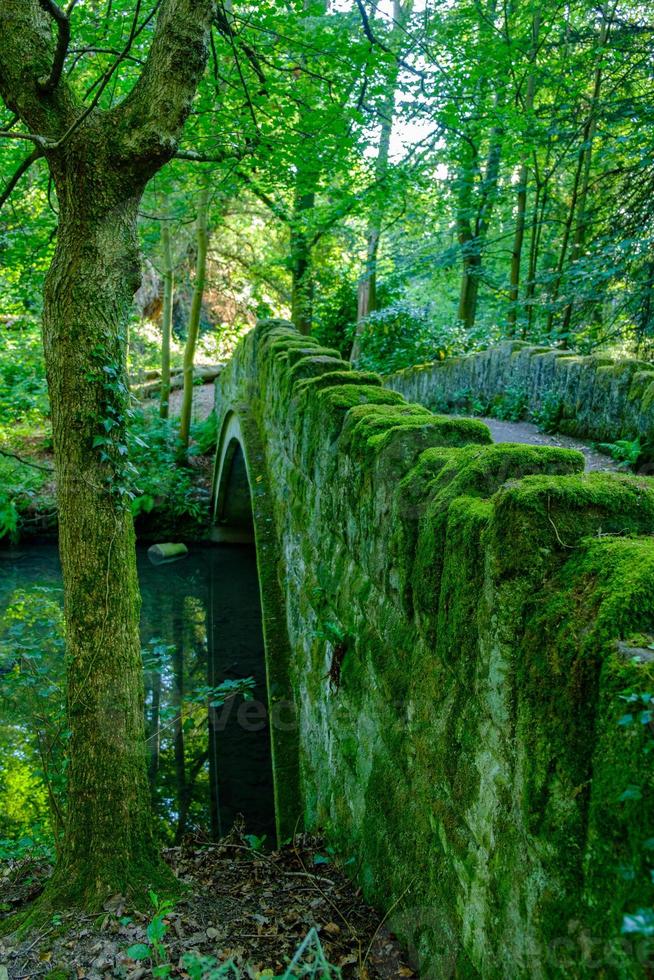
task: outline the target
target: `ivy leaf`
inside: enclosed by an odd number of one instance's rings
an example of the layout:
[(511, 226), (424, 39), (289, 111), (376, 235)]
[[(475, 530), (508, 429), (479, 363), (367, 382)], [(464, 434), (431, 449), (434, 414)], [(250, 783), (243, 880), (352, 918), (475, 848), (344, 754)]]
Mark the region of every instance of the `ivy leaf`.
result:
[(149, 946), (143, 943), (138, 943), (129, 947), (126, 952), (131, 959), (137, 961), (149, 958), (151, 954), (151, 950)]

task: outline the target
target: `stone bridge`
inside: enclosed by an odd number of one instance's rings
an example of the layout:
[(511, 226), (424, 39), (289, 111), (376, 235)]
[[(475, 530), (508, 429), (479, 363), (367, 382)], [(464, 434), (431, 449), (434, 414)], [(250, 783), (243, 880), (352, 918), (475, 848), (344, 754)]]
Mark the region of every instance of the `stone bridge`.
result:
[(654, 777), (646, 746), (653, 736), (647, 724), (618, 724), (628, 710), (622, 693), (653, 691), (654, 488), (644, 477), (583, 473), (582, 455), (567, 449), (492, 444), (487, 427), (479, 421), (438, 416), (383, 387), (378, 376), (353, 371), (339, 356), (279, 321), (265, 321), (244, 338), (217, 384), (218, 443), (213, 496), (214, 537), (219, 540), (256, 542), (262, 601), (279, 835), (289, 837), (298, 826), (324, 829), (371, 901), (389, 913), (389, 923), (408, 945), (424, 977), (645, 976), (640, 945), (620, 933), (623, 915), (652, 904), (646, 845), (654, 826)]

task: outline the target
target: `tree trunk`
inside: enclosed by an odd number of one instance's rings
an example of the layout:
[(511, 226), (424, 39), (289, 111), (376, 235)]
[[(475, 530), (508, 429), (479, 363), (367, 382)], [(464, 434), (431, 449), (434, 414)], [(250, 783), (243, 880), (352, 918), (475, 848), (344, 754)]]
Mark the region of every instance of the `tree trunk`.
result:
[[(527, 202), (527, 192), (530, 170), (528, 162), (529, 154), (525, 152), (519, 173), (516, 203), (517, 207), (516, 220), (511, 260), (509, 299), (509, 308), (507, 318), (510, 337), (515, 334), (518, 312), (518, 304), (522, 255), (526, 220)], [(524, 110), (527, 115), (531, 114), (534, 105), (535, 91), (535, 78), (534, 65), (537, 55), (541, 16), (541, 11), (536, 11), (532, 20), (532, 45), (529, 57), (531, 69), (528, 79), (524, 103)]]
[[(593, 87), (589, 115), (582, 133), (582, 141), (579, 149), (570, 205), (564, 228), (563, 238), (553, 286), (547, 325), (548, 333), (552, 334), (556, 312), (555, 305), (558, 299), (570, 238), (573, 237), (572, 260), (576, 260), (580, 254), (587, 227), (587, 201), (594, 139), (597, 125), (597, 117), (603, 77), (603, 54), (611, 26), (607, 9), (603, 9), (603, 19), (598, 41), (598, 50), (593, 79)], [(566, 307), (561, 325), (560, 334), (567, 346), (567, 337), (574, 303), (571, 301)], [(571, 232), (575, 225), (577, 219), (574, 237)]]
[(459, 180), (459, 204), (457, 218), (457, 230), (462, 259), (462, 274), (459, 303), (458, 318), (468, 330), (475, 326), (479, 287), (482, 269), (482, 256), (496, 196), (500, 164), (503, 132), (499, 127), (493, 127), (490, 138), (485, 171), (483, 176), (480, 199), (476, 212), (473, 231), (470, 212), (474, 177), (471, 165), (461, 173)]
[(60, 207), (57, 248), (45, 283), (44, 343), (52, 416), (59, 519), (59, 542), (64, 584), (68, 672), (67, 702), (70, 731), (66, 827), (61, 858), (47, 891), (51, 902), (96, 907), (107, 894), (125, 893), (164, 878), (153, 837), (144, 740), (144, 695), (138, 626), (140, 603), (129, 492), (132, 477), (126, 460), (127, 382), (124, 334), (139, 273), (136, 221), (139, 197), (123, 200), (119, 188), (109, 180), (83, 188), (77, 176), (79, 164), (70, 154), (64, 171), (55, 173)]
[[(351, 360), (356, 361), (360, 352), (360, 337), (362, 324), (366, 317), (377, 309), (377, 262), (381, 230), (381, 213), (374, 215), (368, 228), (365, 272), (358, 284), (357, 297), (357, 327), (351, 354)], [(390, 127), (388, 127), (388, 136), (390, 141)]]
[(164, 220), (161, 233), (163, 256), (163, 297), (162, 330), (161, 379), (159, 414), (161, 418), (167, 419), (169, 415), (170, 377), (170, 349), (172, 332), (174, 281), (174, 272), (169, 223)]
[[(366, 261), (364, 273), (358, 284), (357, 303), (357, 322), (350, 360), (356, 363), (360, 354), (360, 341), (364, 320), (369, 314), (377, 309), (377, 261), (384, 208), (376, 206), (373, 210), (368, 227), (367, 236)], [(387, 172), (394, 114), (399, 63), (395, 62), (389, 76), (387, 89), (381, 112), (381, 129), (377, 157), (375, 163), (375, 177), (379, 182)], [(405, 32), (405, 25), (413, 5), (413, 0), (403, 3), (399, 0), (393, 0), (393, 27), (391, 32), (390, 47), (393, 51), (398, 47)]]
[[(600, 31), (598, 60), (595, 69), (590, 119), (585, 132), (585, 146), (583, 152), (583, 162), (581, 186), (577, 204), (577, 220), (571, 254), (571, 259), (574, 264), (581, 256), (586, 236), (589, 221), (588, 210), (588, 200), (593, 147), (597, 125), (597, 111), (600, 99), (603, 75), (603, 50), (608, 38), (610, 23), (605, 20)], [(566, 307), (563, 318), (561, 331), (565, 339), (568, 335), (575, 301), (572, 298)]]
[(291, 320), (301, 334), (308, 335), (311, 331), (313, 315), (313, 280), (311, 266), (311, 251), (305, 226), (306, 216), (313, 210), (315, 203), (315, 192), (311, 190), (302, 193), (298, 191), (296, 195), (291, 234), (291, 271), (292, 275)]
[(205, 284), (208, 241), (208, 232), (207, 228), (209, 193), (208, 187), (204, 187), (200, 194), (197, 223), (197, 254), (195, 282), (183, 362), (184, 385), (180, 417), (179, 444), (179, 455), (182, 460), (186, 459), (189, 441), (193, 393), (193, 369)]
[(477, 250), (479, 244), (467, 228), (461, 228), (459, 235), (459, 241), (462, 247), (462, 260), (463, 266), (460, 290), (458, 314), (458, 319), (468, 329), (474, 327), (476, 316), (479, 286), (479, 279), (481, 272), (481, 255)]
[(210, 0), (161, 0), (149, 49), (139, 76), (124, 100), (104, 110), (80, 97), (55, 48), (65, 33), (52, 31), (52, 10), (61, 8), (36, 0), (0, 0), (0, 95), (37, 141), (49, 166), (59, 205), (57, 246), (45, 283), (43, 333), (54, 442), (67, 647), (68, 768), (67, 809), (63, 843), (53, 875), (31, 916), (33, 921), (62, 906), (98, 910), (109, 895), (119, 893), (143, 899), (149, 888), (168, 890), (174, 879), (162, 861), (153, 834), (144, 731), (144, 693), (138, 624), (140, 604), (131, 506), (131, 470), (127, 460), (126, 431), (129, 398), (126, 359), (127, 327), (132, 299), (140, 281), (136, 229), (138, 207), (146, 183), (174, 154), (207, 58), (214, 5)]
[(185, 635), (184, 625), (176, 618), (174, 637), (175, 648), (173, 654), (173, 674), (171, 692), (171, 703), (174, 715), (173, 724), (174, 751), (178, 812), (178, 817), (175, 838), (176, 843), (180, 842), (185, 833), (188, 808), (184, 728), (184, 669)]

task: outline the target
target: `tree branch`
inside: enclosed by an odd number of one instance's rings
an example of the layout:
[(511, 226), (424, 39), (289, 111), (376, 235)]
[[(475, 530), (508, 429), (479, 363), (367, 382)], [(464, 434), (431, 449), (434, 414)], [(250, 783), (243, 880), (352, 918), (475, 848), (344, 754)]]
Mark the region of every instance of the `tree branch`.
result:
[(138, 80), (126, 98), (108, 113), (108, 121), (114, 130), (127, 160), (141, 160), (148, 171), (153, 172), (176, 154), (178, 141), (208, 56), (210, 31), (214, 13), (214, 0), (161, 0), (154, 36), (144, 67)]
[(231, 159), (240, 159), (243, 155), (233, 151), (223, 150), (216, 151), (215, 153), (207, 153), (190, 150), (179, 150), (174, 154), (174, 159), (179, 159), (193, 162), (204, 163), (221, 163)]
[[(45, 0), (0, 0), (0, 96), (9, 110), (19, 117), (25, 129), (21, 134), (13, 132), (13, 126), (5, 127), (2, 137), (28, 140), (48, 151), (78, 113), (79, 105), (75, 94), (61, 73), (61, 59), (66, 56), (60, 30), (55, 41), (52, 30), (52, 19), (55, 13)], [(53, 78), (58, 82), (46, 96), (41, 85), (48, 85)], [(67, 15), (57, 7), (58, 20)]]
[(41, 158), (42, 154), (41, 149), (35, 149), (32, 153), (23, 160), (0, 194), (0, 209), (3, 207), (22, 177), (37, 159)]
[(262, 190), (258, 186), (249, 175), (237, 169), (236, 174), (242, 178), (255, 196), (266, 205), (275, 216), (284, 223), (288, 225), (291, 221), (290, 217), (287, 211)]
[(98, 88), (91, 102), (56, 142), (51, 148), (56, 149), (66, 142), (96, 107), (106, 87), (120, 65), (128, 56), (135, 38), (142, 32), (155, 15), (158, 4), (145, 19), (142, 24), (138, 26), (138, 18), (140, 7), (140, 0), (138, 0), (127, 42), (114, 63), (106, 71), (94, 85), (98, 83)]
[(43, 10), (50, 14), (57, 24), (57, 40), (52, 68), (48, 77), (39, 79), (38, 86), (41, 92), (46, 95), (51, 94), (59, 83), (62, 73), (70, 41), (70, 22), (66, 13), (52, 0), (39, 0), (39, 4)]
[(364, 33), (371, 45), (375, 45), (395, 59), (399, 65), (412, 74), (422, 79), (426, 79), (426, 73), (415, 68), (398, 55), (390, 48), (376, 37), (372, 30), (369, 17), (362, 0), (356, 0), (356, 4), (361, 18)]
[(36, 463), (26, 459), (12, 452), (6, 450), (0, 449), (0, 455), (8, 458), (12, 458), (24, 465), (32, 467), (49, 473), (53, 473), (53, 467)]
[(51, 145), (47, 139), (41, 135), (29, 133), (17, 132), (6, 130), (0, 130), (0, 138), (14, 139), (30, 141), (34, 143), (42, 149), (46, 149)]

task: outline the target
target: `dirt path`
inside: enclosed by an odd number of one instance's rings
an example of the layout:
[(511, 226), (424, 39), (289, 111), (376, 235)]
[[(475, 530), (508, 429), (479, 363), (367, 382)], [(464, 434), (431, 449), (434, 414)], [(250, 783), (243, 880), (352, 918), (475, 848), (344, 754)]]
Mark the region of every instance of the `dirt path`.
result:
[[(194, 386), (193, 397), (193, 411), (192, 416), (194, 420), (201, 421), (208, 417), (214, 407), (215, 389), (214, 382), (201, 385)], [(180, 413), (183, 392), (180, 388), (171, 392), (169, 402), (171, 415), (176, 417)]]
[(561, 434), (551, 435), (543, 433), (533, 424), (526, 422), (512, 422), (486, 417), (481, 419), (490, 429), (494, 442), (499, 443), (516, 443), (532, 445), (554, 446), (572, 449), (582, 452), (586, 461), (585, 471), (615, 471), (619, 469), (618, 465), (609, 457), (598, 452), (588, 445), (573, 438)]

